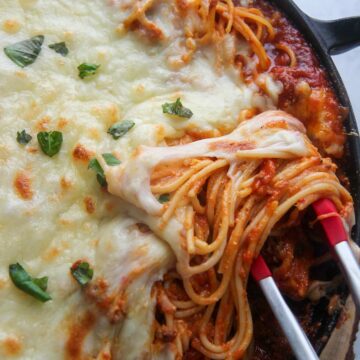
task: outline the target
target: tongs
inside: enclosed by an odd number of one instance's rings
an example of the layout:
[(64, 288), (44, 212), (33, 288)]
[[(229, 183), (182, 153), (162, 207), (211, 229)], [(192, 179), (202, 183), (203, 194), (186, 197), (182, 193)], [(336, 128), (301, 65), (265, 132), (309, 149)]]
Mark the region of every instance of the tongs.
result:
[(333, 202), (328, 199), (323, 199), (314, 203), (313, 206), (314, 211), (318, 218), (325, 233), (329, 245), (338, 262), (349, 287), (354, 302), (357, 310), (360, 314), (360, 269), (358, 261), (355, 257), (348, 240), (348, 234), (341, 218)]
[[(251, 271), (253, 277), (262, 290), (290, 345), (295, 355), (298, 360), (314, 360), (319, 359), (309, 340), (293, 314), (286, 303), (277, 287), (270, 271), (261, 254), (253, 263)], [(312, 207), (325, 233), (330, 248), (338, 261), (349, 286), (357, 311), (360, 311), (360, 270), (359, 265), (350, 247), (348, 240), (348, 236), (341, 218), (337, 211), (333, 202), (328, 199), (322, 199), (313, 203)]]

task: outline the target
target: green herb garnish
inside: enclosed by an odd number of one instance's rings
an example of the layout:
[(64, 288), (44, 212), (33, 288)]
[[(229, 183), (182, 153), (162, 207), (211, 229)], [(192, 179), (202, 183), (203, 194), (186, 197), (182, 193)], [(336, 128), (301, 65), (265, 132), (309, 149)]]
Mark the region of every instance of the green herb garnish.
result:
[(135, 125), (134, 121), (130, 120), (125, 120), (121, 122), (116, 124), (115, 124), (108, 129), (108, 133), (116, 140), (125, 135), (129, 130), (135, 126)]
[(23, 68), (34, 63), (40, 53), (42, 45), (44, 41), (44, 35), (39, 35), (31, 38), (5, 47), (4, 51), (8, 58), (14, 62), (14, 63)]
[(158, 199), (159, 202), (161, 203), (165, 203), (169, 201), (170, 199), (170, 195), (168, 194), (161, 194)]
[(57, 43), (51, 44), (50, 43), (49, 48), (53, 50), (57, 53), (63, 56), (66, 56), (69, 52), (68, 48), (67, 47), (65, 42), (61, 42)]
[(39, 278), (32, 278), (19, 263), (9, 265), (9, 274), (11, 279), (15, 286), (26, 293), (43, 302), (48, 301), (52, 299), (50, 295), (46, 292), (47, 287), (48, 279), (47, 277)]
[(111, 166), (115, 166), (121, 164), (121, 161), (116, 158), (115, 156), (110, 153), (103, 153), (102, 156), (107, 164), (107, 165)]
[(41, 132), (37, 134), (37, 136), (38, 142), (43, 152), (50, 157), (51, 157), (57, 154), (60, 150), (63, 141), (63, 137), (61, 132), (57, 131), (52, 131), (48, 132)]
[(183, 106), (179, 97), (174, 103), (166, 103), (162, 105), (163, 113), (174, 115), (185, 118), (190, 118), (193, 116), (193, 112), (189, 109)]
[(34, 283), (40, 287), (43, 291), (46, 291), (47, 290), (48, 282), (48, 277), (44, 277), (40, 278), (37, 278), (33, 279)]
[(17, 132), (17, 138), (16, 138), (18, 143), (24, 145), (28, 144), (32, 139), (32, 137), (29, 133), (28, 135), (25, 130), (20, 131), (22, 132)]
[(100, 65), (95, 64), (83, 63), (82, 64), (78, 66), (79, 73), (79, 77), (82, 79), (83, 79), (90, 76), (95, 75)]
[(71, 273), (73, 276), (81, 286), (83, 286), (90, 282), (93, 277), (93, 269), (91, 269), (89, 263), (85, 262), (76, 262), (71, 268)]
[(97, 180), (101, 186), (105, 187), (107, 184), (105, 176), (104, 171), (100, 164), (96, 158), (92, 158), (94, 159), (91, 159), (88, 165), (88, 169), (94, 170), (95, 171)]

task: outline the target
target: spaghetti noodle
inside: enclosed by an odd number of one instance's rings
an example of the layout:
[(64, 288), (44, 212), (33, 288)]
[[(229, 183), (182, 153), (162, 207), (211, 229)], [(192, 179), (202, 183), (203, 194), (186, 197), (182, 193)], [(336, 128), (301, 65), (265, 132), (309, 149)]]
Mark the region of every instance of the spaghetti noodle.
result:
[(277, 49), (282, 51), (288, 55), (289, 59), (289, 65), (290, 67), (294, 67), (297, 65), (297, 61), (296, 56), (294, 52), (291, 48), (291, 47), (285, 44), (280, 43), (276, 45), (276, 47)]
[[(259, 9), (235, 6), (232, 0), (218, 0), (214, 1), (175, 1), (174, 5), (177, 11), (186, 17), (186, 27), (184, 29), (185, 43), (188, 49), (188, 53), (182, 57), (185, 63), (190, 60), (197, 47), (211, 43), (216, 44), (223, 39), (226, 34), (232, 33), (240, 36), (247, 41), (253, 52), (258, 57), (259, 63), (258, 67), (260, 71), (264, 71), (268, 69), (271, 62), (264, 47), (264, 42), (272, 42), (275, 37), (275, 30), (270, 22)], [(156, 5), (157, 1), (153, 0), (137, 1), (134, 6), (130, 14), (124, 22), (124, 26), (128, 29), (140, 27), (153, 38), (160, 40), (164, 38), (164, 32), (154, 21), (150, 21), (146, 15), (146, 12)], [(295, 60), (291, 58), (292, 62)]]
[[(253, 336), (253, 325), (246, 291), (249, 273), (253, 260), (258, 256), (266, 240), (286, 214), (291, 213), (292, 220), (317, 199), (325, 197), (332, 199), (342, 217), (349, 222), (353, 211), (351, 195), (342, 187), (335, 174), (336, 166), (328, 159), (324, 159), (306, 137), (304, 128), (299, 121), (280, 111), (270, 111), (243, 122), (231, 133), (222, 137), (202, 140), (179, 146), (154, 148), (140, 147), (132, 160), (117, 167), (110, 167), (101, 159), (105, 172), (110, 192), (121, 197), (133, 206), (133, 215), (141, 219), (160, 237), (170, 245), (177, 258), (176, 271), (168, 274), (163, 282), (157, 284), (159, 310), (163, 316), (163, 323), (158, 325), (158, 333), (164, 347), (169, 346), (177, 356), (182, 356), (191, 348), (211, 359), (241, 359), (247, 355)], [(165, 204), (158, 203), (157, 198), (163, 194), (170, 194), (170, 201)], [(164, 333), (173, 335), (164, 341)]]

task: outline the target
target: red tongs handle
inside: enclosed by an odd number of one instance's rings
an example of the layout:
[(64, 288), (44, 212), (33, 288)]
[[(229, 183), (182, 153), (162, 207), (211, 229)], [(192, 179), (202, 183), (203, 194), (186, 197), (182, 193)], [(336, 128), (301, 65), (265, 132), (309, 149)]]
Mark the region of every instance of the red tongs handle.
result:
[[(261, 288), (273, 312), (285, 334), (291, 346), (294, 353), (298, 360), (314, 360), (319, 359), (317, 355), (302, 329), (284, 300), (277, 286), (267, 265), (261, 255), (254, 261), (251, 270), (252, 276), (257, 282)], [(317, 201), (313, 204), (313, 208), (318, 219), (322, 226), (329, 244), (338, 258), (352, 294), (353, 299), (358, 311), (360, 311), (360, 270), (359, 265), (350, 247), (348, 240), (348, 234), (333, 202), (328, 199), (322, 199)]]
[(313, 203), (313, 208), (321, 224), (326, 236), (328, 242), (333, 251), (336, 255), (340, 263), (340, 266), (349, 286), (352, 296), (358, 312), (360, 312), (360, 270), (358, 261), (355, 257), (350, 247), (348, 240), (348, 234), (333, 202), (328, 199), (322, 199)]
[(341, 218), (337, 211), (336, 207), (332, 201), (328, 199), (321, 199), (312, 204), (315, 213), (319, 219), (326, 236), (327, 240), (329, 244), (332, 248), (338, 244), (344, 241), (348, 241), (348, 235), (346, 231)]

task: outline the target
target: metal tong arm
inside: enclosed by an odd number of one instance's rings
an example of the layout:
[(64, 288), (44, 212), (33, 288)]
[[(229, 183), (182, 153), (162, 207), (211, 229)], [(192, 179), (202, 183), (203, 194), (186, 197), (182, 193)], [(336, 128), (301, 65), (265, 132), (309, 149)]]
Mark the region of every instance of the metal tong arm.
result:
[(348, 235), (343, 222), (333, 202), (328, 199), (322, 199), (317, 201), (313, 204), (313, 208), (321, 224), (326, 236), (329, 245), (336, 255), (343, 273), (346, 279), (358, 312), (360, 312), (360, 269), (359, 264), (352, 251), (348, 239)]

